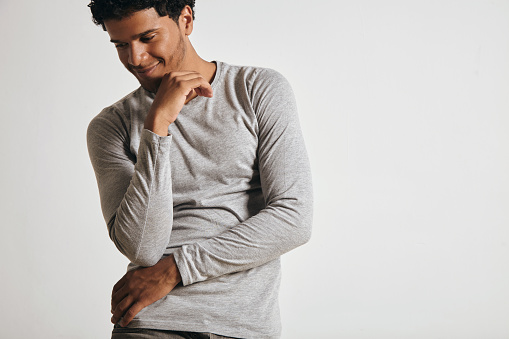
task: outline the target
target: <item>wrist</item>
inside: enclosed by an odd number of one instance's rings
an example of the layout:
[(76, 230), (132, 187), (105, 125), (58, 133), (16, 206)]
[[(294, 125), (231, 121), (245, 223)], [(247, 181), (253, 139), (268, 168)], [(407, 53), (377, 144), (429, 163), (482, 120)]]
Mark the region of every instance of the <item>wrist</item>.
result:
[(181, 282), (182, 280), (180, 273), (175, 260), (173, 254), (170, 255), (164, 259), (166, 261), (167, 267), (167, 280), (170, 284), (174, 286)]
[(169, 121), (163, 118), (159, 115), (154, 112), (150, 111), (145, 120), (144, 124), (144, 128), (149, 130), (161, 136), (167, 136), (168, 134), (168, 128), (172, 121)]

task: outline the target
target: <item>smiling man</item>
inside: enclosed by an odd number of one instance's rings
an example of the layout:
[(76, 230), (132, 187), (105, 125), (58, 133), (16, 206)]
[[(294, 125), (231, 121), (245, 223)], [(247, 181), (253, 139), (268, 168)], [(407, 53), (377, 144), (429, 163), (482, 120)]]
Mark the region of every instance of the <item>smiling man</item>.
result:
[(139, 81), (140, 87), (103, 111), (91, 121), (87, 134), (89, 153), (98, 183), (102, 210), (112, 242), (130, 261), (128, 271), (113, 288), (111, 304), (113, 328), (112, 338), (279, 338), (281, 330), (278, 303), (281, 255), (309, 240), (311, 228), (312, 194), (309, 165), (298, 121), (295, 101), (289, 83), (278, 73), (266, 68), (233, 66), (219, 61), (208, 62), (199, 57), (190, 41), (194, 19), (194, 1), (138, 0), (94, 0), (89, 4), (95, 23), (102, 26), (117, 49), (120, 61)]

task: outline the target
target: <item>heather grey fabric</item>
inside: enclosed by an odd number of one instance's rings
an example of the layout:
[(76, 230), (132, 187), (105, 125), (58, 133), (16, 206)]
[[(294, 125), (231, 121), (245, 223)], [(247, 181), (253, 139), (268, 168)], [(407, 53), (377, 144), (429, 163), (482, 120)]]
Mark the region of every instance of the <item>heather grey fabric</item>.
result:
[(89, 152), (98, 183), (102, 210), (111, 238), (117, 247), (131, 262), (129, 268), (154, 265), (163, 255), (174, 254), (183, 282), (165, 297), (142, 310), (128, 327), (214, 333), (231, 337), (254, 338), (276, 338), (280, 336), (278, 297), (280, 278), (280, 255), (306, 242), (310, 238), (312, 215), (312, 193), (309, 164), (299, 125), (294, 95), (287, 81), (278, 73), (269, 69), (233, 66), (217, 61), (217, 70), (212, 85), (214, 98), (197, 97), (184, 106), (176, 121), (170, 125), (168, 137), (161, 137), (143, 128), (145, 117), (155, 96), (141, 87), (101, 112), (89, 125), (87, 136)]

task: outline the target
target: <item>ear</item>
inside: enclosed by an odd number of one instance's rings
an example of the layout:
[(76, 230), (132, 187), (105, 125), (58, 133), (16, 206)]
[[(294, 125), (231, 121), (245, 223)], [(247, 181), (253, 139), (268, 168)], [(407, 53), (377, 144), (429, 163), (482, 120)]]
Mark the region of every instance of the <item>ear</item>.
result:
[(180, 28), (184, 31), (185, 35), (187, 36), (191, 34), (193, 30), (193, 12), (190, 6), (186, 5), (182, 10), (179, 19), (179, 24)]

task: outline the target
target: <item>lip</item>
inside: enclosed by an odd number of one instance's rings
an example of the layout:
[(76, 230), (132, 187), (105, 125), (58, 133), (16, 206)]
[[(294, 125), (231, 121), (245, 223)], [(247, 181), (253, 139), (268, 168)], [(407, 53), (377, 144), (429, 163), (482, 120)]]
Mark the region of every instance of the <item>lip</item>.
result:
[(150, 77), (150, 76), (154, 71), (160, 63), (161, 62), (159, 62), (154, 65), (140, 69), (134, 69), (135, 72), (141, 77)]

